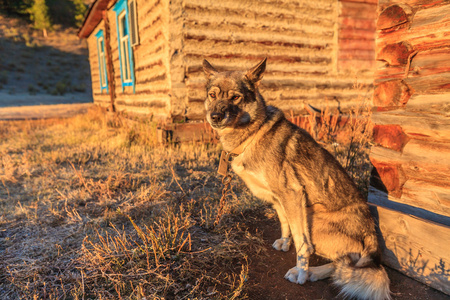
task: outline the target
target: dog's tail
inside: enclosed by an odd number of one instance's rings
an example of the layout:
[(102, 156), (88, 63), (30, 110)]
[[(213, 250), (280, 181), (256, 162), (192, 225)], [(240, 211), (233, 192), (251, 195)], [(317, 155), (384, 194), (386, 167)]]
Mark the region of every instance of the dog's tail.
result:
[(339, 286), (342, 289), (340, 294), (347, 298), (352, 298), (369, 300), (390, 300), (389, 278), (384, 268), (380, 265), (375, 264), (371, 258), (366, 256), (362, 257), (354, 255), (347, 255), (335, 261), (335, 271), (332, 276), (335, 285)]

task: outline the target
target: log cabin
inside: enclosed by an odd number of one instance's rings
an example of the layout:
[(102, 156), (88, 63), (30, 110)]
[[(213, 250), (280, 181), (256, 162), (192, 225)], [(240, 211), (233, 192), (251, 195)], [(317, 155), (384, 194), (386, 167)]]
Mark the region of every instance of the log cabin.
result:
[(374, 139), (375, 146), (371, 148), (370, 160), (374, 166), (368, 200), (372, 204), (372, 210), (378, 221), (383, 251), (384, 263), (408, 275), (445, 293), (450, 294), (450, 31), (450, 5), (449, 1), (411, 0), (379, 0), (377, 12), (376, 58), (377, 62), (374, 81), (373, 107)]

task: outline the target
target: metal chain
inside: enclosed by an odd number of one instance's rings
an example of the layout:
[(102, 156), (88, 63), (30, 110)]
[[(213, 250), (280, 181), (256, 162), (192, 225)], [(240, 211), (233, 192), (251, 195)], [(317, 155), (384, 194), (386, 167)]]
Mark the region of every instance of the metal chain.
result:
[(222, 218), (224, 205), (225, 205), (225, 199), (228, 193), (228, 192), (232, 178), (232, 176), (228, 174), (227, 175), (223, 177), (222, 182), (224, 185), (222, 192), (222, 196), (219, 202), (219, 207), (217, 215), (215, 220), (214, 225), (215, 226), (219, 223), (221, 218)]

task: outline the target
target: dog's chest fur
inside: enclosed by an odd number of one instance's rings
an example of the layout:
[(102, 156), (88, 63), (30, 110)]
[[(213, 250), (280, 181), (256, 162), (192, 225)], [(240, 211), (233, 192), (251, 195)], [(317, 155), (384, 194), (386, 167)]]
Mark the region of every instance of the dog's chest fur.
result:
[(275, 196), (269, 184), (269, 179), (268, 181), (267, 175), (264, 171), (256, 169), (252, 169), (246, 168), (246, 160), (251, 160), (251, 153), (244, 153), (234, 158), (231, 164), (234, 171), (237, 175), (243, 179), (247, 186), (253, 194), (255, 196), (260, 199), (267, 201), (272, 202)]

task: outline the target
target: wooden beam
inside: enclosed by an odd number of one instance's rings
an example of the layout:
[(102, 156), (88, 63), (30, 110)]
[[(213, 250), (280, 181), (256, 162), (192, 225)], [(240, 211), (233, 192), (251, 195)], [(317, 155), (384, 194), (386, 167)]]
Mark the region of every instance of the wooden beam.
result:
[(432, 222), (400, 212), (374, 205), (370, 205), (371, 211), (375, 219), (380, 238), (380, 245), (383, 253), (382, 258), (383, 263), (413, 278), (445, 293), (450, 295), (450, 253), (449, 249), (450, 241), (450, 227)]

